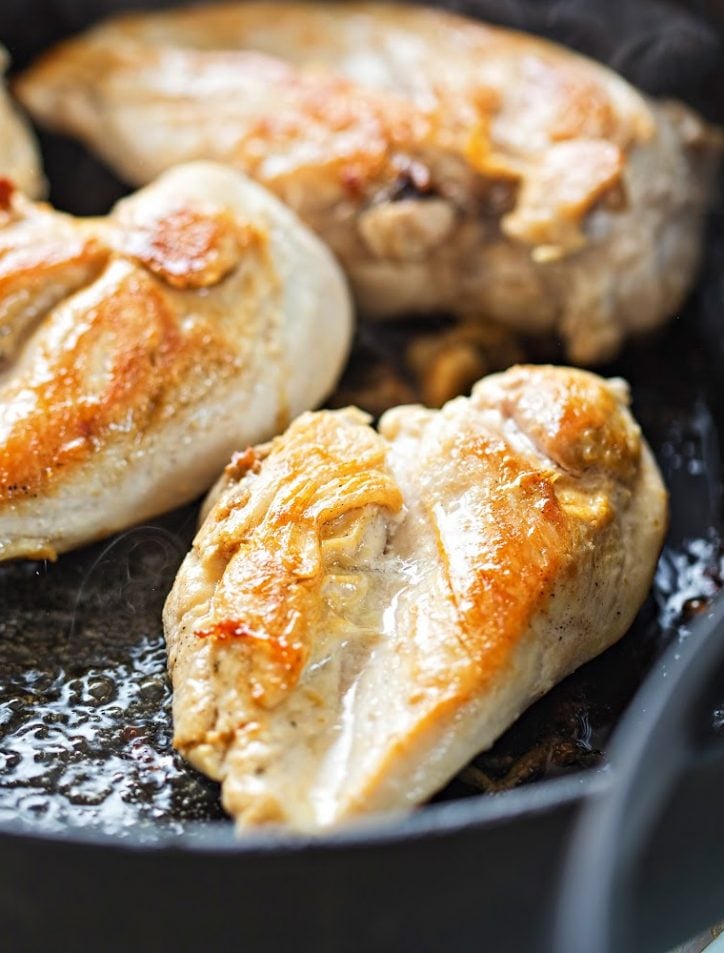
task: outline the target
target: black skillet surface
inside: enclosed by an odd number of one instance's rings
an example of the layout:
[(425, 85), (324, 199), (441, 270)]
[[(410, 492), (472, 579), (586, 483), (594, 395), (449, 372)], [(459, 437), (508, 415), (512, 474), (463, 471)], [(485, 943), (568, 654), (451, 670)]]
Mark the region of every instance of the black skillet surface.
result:
[[(687, 638), (691, 617), (705, 616), (722, 583), (720, 450), (723, 414), (720, 380), (724, 354), (717, 327), (724, 294), (724, 216), (712, 222), (707, 269), (689, 305), (664, 332), (631, 348), (606, 373), (623, 375), (632, 383), (635, 410), (659, 460), (672, 493), (672, 526), (651, 597), (622, 643), (577, 673), (530, 710), (489, 753), (477, 758), (427, 807), (408, 820), (383, 819), (313, 844), (277, 835), (236, 841), (218, 805), (216, 788), (183, 764), (170, 747), (169, 693), (159, 618), (160, 607), (194, 531), (194, 506), (50, 564), (0, 566), (0, 923), (9, 950), (193, 950), (224, 945), (247, 950), (458, 950), (535, 951), (546, 947), (543, 928), (551, 908), (565, 836), (582, 797), (609, 784), (605, 752), (612, 727), (666, 644)], [(656, 92), (675, 92), (710, 107), (716, 40), (703, 26), (660, 4), (502, 3), (475, 6), (495, 19), (536, 28), (611, 61)], [(107, 9), (144, 4), (2, 0), (0, 34), (18, 62)], [(75, 143), (47, 137), (42, 143), (55, 203), (78, 213), (102, 212), (125, 190)], [(363, 392), (377, 373), (408, 390), (413, 385), (396, 359), (420, 324), (362, 330), (344, 388)]]
[(659, 671), (650, 676), (619, 725), (609, 754), (616, 783), (601, 795), (588, 798), (574, 830), (557, 907), (555, 951), (561, 953), (655, 953), (670, 946), (674, 938), (683, 942), (695, 931), (720, 921), (724, 907), (724, 814), (720, 808), (724, 782), (724, 600), (717, 599), (711, 614), (696, 621), (688, 638), (676, 642), (656, 664)]

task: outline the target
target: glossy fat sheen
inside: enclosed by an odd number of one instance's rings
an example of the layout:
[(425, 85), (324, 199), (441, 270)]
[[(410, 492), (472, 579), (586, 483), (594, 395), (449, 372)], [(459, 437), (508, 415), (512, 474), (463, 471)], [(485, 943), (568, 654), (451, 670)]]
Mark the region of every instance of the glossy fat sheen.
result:
[(700, 258), (702, 221), (722, 141), (691, 112), (678, 104), (653, 104), (607, 69), (552, 44), (510, 31), (491, 28), (443, 11), (381, 3), (245, 2), (118, 18), (50, 51), (17, 85), (21, 99), (40, 121), (82, 137), (130, 181), (141, 183), (178, 161), (203, 156), (232, 162), (271, 188), (328, 242), (345, 266), (362, 311), (380, 317), (441, 309), (476, 319), (491, 319), (527, 333), (558, 333), (576, 364), (611, 358), (627, 334), (653, 327), (675, 312), (692, 282)]
[(291, 418), (325, 398), (343, 366), (351, 334), (351, 307), (342, 275), (328, 251), (286, 208), (238, 172), (207, 162), (176, 168), (144, 190), (118, 203), (108, 219), (79, 221), (13, 195), (0, 216), (0, 326), (4, 367), (0, 381), (0, 559), (16, 557), (46, 558), (189, 501), (208, 488), (239, 445), (264, 439), (283, 429)]
[(21, 117), (8, 96), (2, 76), (7, 64), (8, 58), (5, 49), (0, 45), (0, 179), (9, 179), (29, 196), (38, 197), (44, 193), (45, 187), (37, 146), (28, 125)]
[(416, 407), (399, 407), (384, 415), (377, 434), (357, 409), (303, 414), (281, 438), (238, 455), (211, 496), (208, 513), (165, 606), (164, 620), (174, 692), (175, 745), (197, 767), (222, 783), (223, 803), (242, 827), (273, 822), (312, 832), (371, 811), (411, 808), (441, 786), (477, 752), (488, 747), (523, 710), (564, 676), (617, 640), (629, 626), (648, 590), (666, 527), (666, 493), (652, 456), (629, 412), (626, 384), (563, 368), (521, 366), (479, 382), (470, 398), (457, 398), (438, 412)]

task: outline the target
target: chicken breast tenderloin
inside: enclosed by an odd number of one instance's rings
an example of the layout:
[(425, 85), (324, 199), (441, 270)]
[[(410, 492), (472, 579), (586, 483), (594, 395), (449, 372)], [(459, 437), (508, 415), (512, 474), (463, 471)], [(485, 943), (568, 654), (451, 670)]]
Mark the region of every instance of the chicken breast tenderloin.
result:
[(4, 48), (0, 45), (0, 178), (9, 180), (31, 197), (38, 197), (45, 192), (45, 184), (41, 169), (37, 147), (29, 128), (12, 103), (1, 77), (8, 64), (8, 57)]
[(129, 181), (141, 184), (176, 162), (205, 156), (233, 163), (273, 190), (327, 241), (344, 265), (363, 313), (379, 317), (443, 310), (468, 318), (498, 321), (520, 332), (560, 335), (573, 362), (587, 364), (612, 357), (627, 334), (652, 328), (676, 312), (693, 280), (700, 258), (702, 221), (721, 148), (721, 138), (681, 104), (651, 102), (608, 69), (541, 39), (477, 23), (449, 12), (389, 3), (261, 2), (247, 1), (115, 18), (52, 50), (19, 80), (17, 94), (40, 122), (81, 137)]
[(579, 371), (549, 367), (518, 367), (478, 382), (470, 398), (455, 399), (438, 412), (408, 405), (387, 412), (376, 434), (365, 415), (354, 409), (304, 414), (269, 444), (239, 453), (210, 497), (208, 514), (166, 600), (164, 622), (174, 694), (175, 745), (197, 768), (221, 782), (223, 804), (242, 828), (270, 822), (312, 832), (371, 811), (409, 808), (435, 792), (477, 752), (490, 746), (527, 706), (582, 663), (604, 650), (627, 630), (649, 587), (666, 526), (666, 494), (657, 467), (628, 410), (627, 385)]
[(292, 417), (320, 402), (332, 388), (345, 360), (351, 334), (351, 306), (342, 274), (329, 252), (282, 204), (235, 171), (209, 162), (175, 168), (144, 190), (118, 203), (108, 219), (80, 221), (11, 194), (0, 214), (0, 357), (5, 361), (0, 382), (0, 560), (15, 557), (48, 558), (189, 501), (209, 487), (238, 445), (265, 439), (284, 428)]

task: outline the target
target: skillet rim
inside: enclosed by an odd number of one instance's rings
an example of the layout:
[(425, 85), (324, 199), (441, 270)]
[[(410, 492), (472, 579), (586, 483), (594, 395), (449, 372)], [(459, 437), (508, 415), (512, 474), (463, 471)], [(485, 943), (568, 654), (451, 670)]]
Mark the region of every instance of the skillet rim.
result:
[(124, 853), (164, 853), (180, 855), (208, 855), (236, 853), (251, 857), (308, 853), (326, 854), (350, 850), (443, 838), (451, 835), (494, 828), (502, 822), (547, 815), (557, 808), (578, 807), (591, 796), (603, 793), (610, 787), (613, 776), (607, 764), (555, 778), (542, 779), (496, 795), (480, 794), (440, 803), (424, 804), (411, 814), (390, 812), (354, 821), (335, 831), (318, 835), (299, 834), (282, 830), (262, 832), (256, 831), (235, 836), (232, 819), (202, 823), (197, 822), (181, 833), (160, 829), (150, 837), (135, 833), (133, 829), (119, 834), (92, 827), (67, 827), (63, 830), (47, 831), (16, 821), (0, 821), (0, 848), (13, 841), (29, 839), (40, 845), (69, 848), (93, 848)]

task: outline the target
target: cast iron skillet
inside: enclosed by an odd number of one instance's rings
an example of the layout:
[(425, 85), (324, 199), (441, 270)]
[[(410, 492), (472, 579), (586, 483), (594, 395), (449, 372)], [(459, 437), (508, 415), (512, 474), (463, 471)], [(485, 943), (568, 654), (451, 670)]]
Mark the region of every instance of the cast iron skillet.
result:
[[(720, 383), (724, 354), (717, 327), (724, 291), (724, 216), (713, 216), (704, 275), (689, 305), (665, 331), (628, 349), (617, 364), (602, 371), (624, 375), (632, 384), (635, 410), (658, 456), (673, 497), (671, 530), (652, 596), (624, 640), (533, 707), (490, 753), (477, 759), (430, 805), (408, 818), (377, 818), (316, 842), (269, 833), (236, 840), (218, 808), (217, 791), (172, 755), (159, 609), (194, 529), (194, 506), (58, 561), (0, 567), (0, 925), (3, 949), (17, 951), (233, 949), (323, 951), (433, 951), (490, 949), (531, 953), (553, 947), (549, 930), (565, 843), (583, 800), (616, 793), (615, 773), (607, 767), (608, 736), (624, 707), (635, 720), (637, 705), (629, 702), (649, 670), (646, 691), (655, 696), (678, 665), (679, 645), (721, 631), (721, 436), (724, 419)], [(676, 93), (716, 117), (723, 61), (715, 31), (702, 20), (661, 2), (516, 2), (455, 4), (498, 21), (534, 29), (607, 60), (654, 93)], [(2, 0), (0, 34), (19, 66), (49, 44), (109, 11), (148, 4), (89, 0)], [(75, 144), (48, 137), (42, 141), (54, 202), (77, 213), (103, 212), (124, 188)], [(390, 379), (410, 387), (396, 358), (419, 324), (361, 332), (344, 391)], [(693, 917), (667, 917), (655, 940), (663, 947), (706, 925), (709, 909)], [(642, 917), (656, 918), (657, 897), (643, 898)]]
[(670, 649), (659, 663), (662, 678), (651, 677), (642, 688), (617, 731), (610, 757), (617, 779), (610, 789), (589, 799), (578, 822), (566, 866), (558, 920), (557, 951), (565, 953), (646, 953), (667, 948), (674, 933), (683, 942), (695, 927), (719, 919), (724, 909), (724, 868), (722, 861), (724, 826), (721, 797), (724, 786), (724, 637), (724, 602), (719, 599), (713, 617), (700, 621), (685, 642)]

